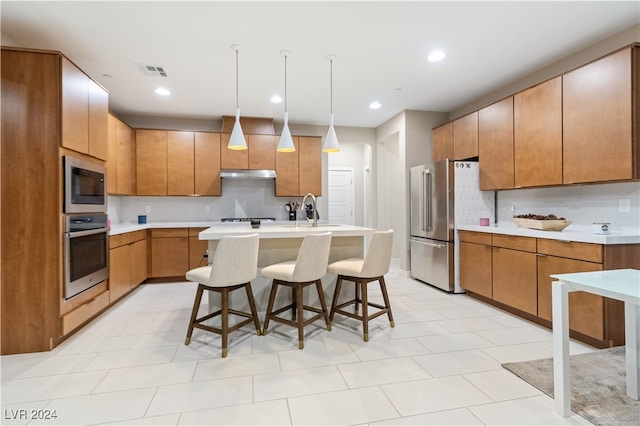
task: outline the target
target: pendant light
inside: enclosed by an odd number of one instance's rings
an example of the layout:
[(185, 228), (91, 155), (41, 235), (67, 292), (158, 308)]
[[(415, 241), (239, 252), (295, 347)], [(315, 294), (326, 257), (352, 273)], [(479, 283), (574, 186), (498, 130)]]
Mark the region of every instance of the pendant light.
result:
[(333, 152), (339, 152), (340, 149), (334, 127), (333, 100), (333, 61), (337, 56), (331, 55), (326, 58), (330, 60), (330, 112), (331, 110), (330, 119), (330, 125), (324, 142), (323, 151), (328, 153)]
[(247, 144), (241, 127), (240, 120), (239, 97), (238, 69), (239, 45), (232, 45), (231, 49), (235, 51), (236, 57), (236, 117), (235, 121), (229, 141), (227, 148), (234, 150), (247, 150)]
[(285, 70), (284, 74), (285, 78), (284, 89), (284, 100), (285, 106), (284, 119), (284, 123), (279, 143), (277, 149), (278, 152), (295, 152), (295, 148), (288, 124), (288, 116), (287, 93), (287, 57), (290, 52), (286, 50), (280, 52), (284, 57)]

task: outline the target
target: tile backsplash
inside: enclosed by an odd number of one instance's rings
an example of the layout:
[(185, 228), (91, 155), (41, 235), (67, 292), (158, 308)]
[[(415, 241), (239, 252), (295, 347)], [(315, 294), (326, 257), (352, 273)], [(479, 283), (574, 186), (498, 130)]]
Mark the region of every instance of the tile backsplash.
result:
[[(511, 207), (512, 203), (517, 203), (516, 214), (532, 213), (537, 214), (553, 214), (573, 221), (573, 225), (582, 226), (590, 226), (594, 222), (610, 222), (613, 232), (626, 230), (640, 232), (640, 182), (627, 182), (625, 183), (615, 183), (591, 185), (576, 185), (570, 186), (499, 191), (497, 195), (498, 201), (498, 221), (509, 221), (512, 216)], [(628, 212), (620, 212), (620, 200), (629, 200), (630, 207)]]

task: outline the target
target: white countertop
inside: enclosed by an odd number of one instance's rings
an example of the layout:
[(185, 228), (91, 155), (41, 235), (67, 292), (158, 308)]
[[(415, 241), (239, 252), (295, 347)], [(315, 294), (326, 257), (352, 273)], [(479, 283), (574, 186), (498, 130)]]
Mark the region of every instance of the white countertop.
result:
[(618, 230), (614, 229), (609, 235), (594, 234), (591, 226), (583, 226), (572, 224), (561, 231), (546, 231), (523, 228), (517, 226), (511, 222), (500, 222), (492, 226), (469, 225), (457, 225), (456, 229), (461, 230), (490, 233), (528, 237), (552, 239), (556, 240), (603, 244), (640, 244), (640, 230)]
[(177, 222), (150, 222), (146, 224), (129, 223), (113, 224), (108, 235), (115, 235), (142, 230), (162, 228), (208, 228), (199, 234), (199, 238), (203, 240), (216, 240), (223, 236), (234, 235), (241, 235), (256, 232), (260, 234), (260, 238), (294, 238), (303, 237), (310, 233), (332, 232), (334, 236), (362, 236), (374, 234), (375, 229), (351, 225), (337, 224), (328, 224), (322, 221), (318, 223), (318, 227), (313, 228), (309, 222), (298, 221), (298, 228), (293, 221), (262, 222), (259, 228), (253, 229), (249, 222), (191, 221)]

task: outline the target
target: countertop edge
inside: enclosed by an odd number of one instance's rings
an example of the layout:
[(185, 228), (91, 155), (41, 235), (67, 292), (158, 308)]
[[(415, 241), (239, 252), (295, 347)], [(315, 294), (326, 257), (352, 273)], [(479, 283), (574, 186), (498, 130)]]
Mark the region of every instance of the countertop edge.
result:
[(490, 226), (485, 226), (465, 224), (456, 226), (456, 230), (461, 230), (508, 235), (568, 241), (601, 244), (605, 245), (628, 244), (640, 244), (640, 233), (619, 233), (615, 231), (608, 235), (590, 233), (587, 227), (575, 227), (570, 230), (571, 226), (562, 231), (544, 231), (525, 228), (521, 228), (509, 223), (500, 223)]

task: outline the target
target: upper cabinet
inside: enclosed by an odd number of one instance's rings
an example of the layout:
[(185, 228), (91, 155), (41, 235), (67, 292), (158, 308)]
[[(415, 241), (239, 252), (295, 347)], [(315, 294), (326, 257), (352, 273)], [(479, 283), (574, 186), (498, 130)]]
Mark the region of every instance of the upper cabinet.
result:
[(230, 134), (222, 134), (221, 169), (267, 169), (271, 170), (275, 168), (275, 156), (277, 144), (277, 135), (245, 134), (245, 139), (247, 143), (247, 150), (232, 150), (227, 148), (230, 136)]
[(513, 96), (485, 107), (479, 111), (478, 120), (478, 136), (480, 175), (480, 190), (489, 190), (513, 188), (514, 184), (514, 158), (513, 135)]
[(108, 93), (66, 58), (62, 56), (62, 134), (61, 143), (63, 147), (104, 160), (108, 158)]
[(108, 120), (108, 141), (109, 139), (107, 164), (108, 172), (108, 193), (114, 195), (135, 195), (135, 156), (134, 131), (125, 123), (118, 119), (113, 115), (109, 115)]
[(161, 196), (210, 195), (220, 195), (220, 134), (203, 132), (155, 130), (146, 130), (138, 129), (136, 133), (136, 151), (137, 195)]
[(432, 139), (433, 153), (432, 157), (433, 161), (437, 161), (454, 158), (453, 139), (453, 123), (449, 122), (432, 130)]
[[(480, 164), (480, 189), (491, 190), (572, 184), (622, 181), (640, 179), (640, 135), (637, 131), (640, 126), (640, 68), (640, 44), (636, 43), (590, 63), (544, 82), (451, 122), (454, 159), (460, 160), (477, 156)], [(433, 159), (442, 159), (449, 151), (447, 124), (433, 129)]]
[(276, 152), (276, 169), (275, 196), (303, 196), (307, 193), (311, 193), (317, 196), (322, 195), (322, 142), (320, 137), (310, 137), (294, 136), (293, 139), (296, 151), (288, 153)]
[(479, 153), (478, 140), (478, 112), (476, 111), (453, 121), (453, 158), (457, 160), (461, 160), (478, 157)]
[(638, 135), (635, 142), (633, 133), (640, 121), (638, 111), (633, 111), (634, 105), (638, 100), (637, 91), (634, 98), (632, 90), (640, 81), (640, 70), (638, 66), (638, 47), (622, 50), (563, 75), (563, 177), (564, 183), (575, 183), (626, 180), (640, 177), (638, 172), (640, 155), (638, 148)]
[(561, 77), (557, 77), (514, 95), (514, 157), (515, 187), (527, 187), (547, 185), (557, 185), (562, 183), (562, 84)]

